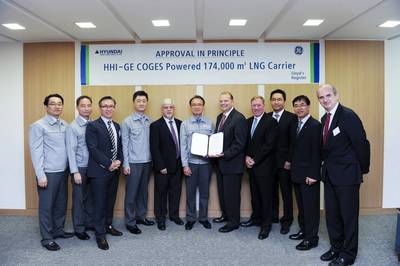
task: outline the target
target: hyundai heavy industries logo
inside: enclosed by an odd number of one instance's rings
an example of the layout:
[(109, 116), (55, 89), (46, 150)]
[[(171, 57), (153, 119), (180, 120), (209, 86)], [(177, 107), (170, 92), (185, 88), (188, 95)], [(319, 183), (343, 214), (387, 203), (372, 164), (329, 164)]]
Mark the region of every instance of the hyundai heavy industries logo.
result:
[(294, 50), (294, 53), (297, 55), (302, 55), (303, 53), (303, 47), (301, 46), (296, 46)]
[(95, 51), (96, 56), (97, 55), (104, 56), (115, 56), (122, 55), (122, 51), (124, 50), (121, 49), (99, 49)]

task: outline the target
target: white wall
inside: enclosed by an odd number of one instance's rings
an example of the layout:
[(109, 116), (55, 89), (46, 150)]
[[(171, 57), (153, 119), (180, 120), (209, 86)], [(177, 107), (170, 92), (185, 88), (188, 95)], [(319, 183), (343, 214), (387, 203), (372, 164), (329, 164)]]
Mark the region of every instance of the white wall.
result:
[(0, 70), (0, 120), (2, 125), (2, 130), (0, 130), (0, 167), (1, 171), (0, 176), (0, 209), (25, 209), (24, 149), (23, 106), (23, 46), (19, 43), (0, 43), (0, 57), (1, 61)]
[(388, 41), (385, 41), (385, 105), (384, 128), (384, 166), (383, 189), (383, 208), (393, 208), (400, 207), (400, 158), (400, 111), (398, 107), (400, 103), (400, 38)]

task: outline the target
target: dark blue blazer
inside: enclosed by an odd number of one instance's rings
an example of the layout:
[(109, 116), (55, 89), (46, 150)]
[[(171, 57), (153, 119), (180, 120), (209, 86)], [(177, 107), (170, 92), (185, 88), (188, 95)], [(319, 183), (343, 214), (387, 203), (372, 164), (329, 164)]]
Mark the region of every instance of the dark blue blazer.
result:
[(251, 137), (251, 128), (254, 120), (254, 116), (247, 119), (247, 126), (248, 130), (246, 150), (246, 155), (251, 157), (255, 162), (254, 166), (251, 168), (256, 176), (266, 176), (268, 177), (275, 172), (276, 166), (275, 158), (276, 152), (276, 145), (279, 131), (278, 124), (275, 119), (268, 115), (264, 113), (256, 128), (254, 132), (253, 137)]
[[(223, 150), (224, 156), (217, 159), (219, 169), (222, 174), (240, 174), (244, 172), (245, 164), (244, 158), (247, 139), (247, 125), (246, 118), (239, 112), (235, 109), (233, 109), (226, 120), (225, 120), (222, 132), (224, 133), (223, 146)], [(222, 113), (217, 116), (216, 133), (218, 130), (219, 124), (222, 117)]]
[[(89, 154), (88, 168), (87, 173), (88, 177), (92, 177), (97, 178), (106, 177), (110, 175), (110, 173), (115, 173), (108, 170), (112, 162), (111, 160), (112, 156), (112, 146), (107, 127), (101, 117), (89, 123), (88, 123), (85, 136)], [(117, 160), (120, 160), (122, 166), (123, 161), (121, 136), (119, 124), (113, 121), (117, 134)]]
[[(286, 161), (289, 161), (290, 136), (290, 126), (293, 121), (296, 121), (296, 116), (292, 113), (284, 110), (278, 124), (279, 130), (279, 136), (277, 142), (278, 140), (276, 151), (276, 163), (278, 168), (283, 168)], [(266, 114), (274, 119), (273, 116), (273, 112), (270, 112)]]
[[(166, 123), (164, 117), (161, 118), (153, 122), (150, 126), (150, 147), (152, 158), (154, 170), (158, 172), (163, 169), (167, 169), (168, 174), (176, 173), (176, 172), (181, 170), (180, 157), (178, 161), (176, 158), (176, 147), (169, 127)], [(174, 118), (177, 128), (178, 134), (177, 138), (179, 142), (180, 128), (182, 121), (178, 119)]]
[(298, 121), (293, 121), (290, 128), (291, 135), (290, 158), (289, 162), (291, 162), (291, 178), (294, 183), (305, 184), (306, 177), (318, 180), (322, 179), (320, 174), (321, 170), (321, 135), (322, 131), (320, 122), (310, 116), (309, 118), (303, 126), (298, 135), (297, 133)]
[[(323, 180), (328, 178), (333, 185), (339, 185), (343, 186), (360, 184), (363, 180), (362, 173), (366, 171), (369, 167), (370, 153), (365, 131), (362, 123), (360, 119), (354, 111), (339, 104), (330, 126), (327, 141), (322, 150), (322, 158), (324, 162), (322, 168), (322, 176)], [(322, 125), (325, 125), (326, 113), (321, 120)]]

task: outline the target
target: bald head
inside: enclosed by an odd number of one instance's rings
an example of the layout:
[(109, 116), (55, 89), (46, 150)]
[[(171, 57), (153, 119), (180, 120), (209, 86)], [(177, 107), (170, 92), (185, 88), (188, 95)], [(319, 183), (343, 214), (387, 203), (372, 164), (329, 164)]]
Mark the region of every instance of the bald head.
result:
[(336, 89), (333, 85), (329, 84), (323, 84), (318, 88), (317, 92), (317, 96), (320, 103), (323, 108), (328, 112), (329, 112), (335, 107), (338, 102), (339, 99), (338, 94)]

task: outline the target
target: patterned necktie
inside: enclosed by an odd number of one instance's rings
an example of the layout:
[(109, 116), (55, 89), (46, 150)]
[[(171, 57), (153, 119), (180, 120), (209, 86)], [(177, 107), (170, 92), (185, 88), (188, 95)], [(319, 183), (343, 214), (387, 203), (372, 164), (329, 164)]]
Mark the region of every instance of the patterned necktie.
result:
[(323, 131), (323, 145), (325, 145), (328, 137), (329, 127), (331, 114), (328, 111), (326, 118)]
[(112, 151), (112, 156), (111, 160), (114, 161), (117, 157), (117, 150), (115, 142), (115, 138), (114, 133), (111, 126), (112, 121), (110, 119), (107, 123), (108, 127), (108, 131), (112, 148), (111, 153)]
[(254, 133), (258, 123), (258, 119), (255, 117), (254, 117), (251, 129), (251, 137), (253, 137)]
[(281, 116), (277, 113), (274, 114), (274, 118), (275, 118), (278, 123), (279, 121), (279, 117)]
[(218, 132), (221, 132), (223, 129), (224, 123), (226, 118), (227, 117), (223, 114), (218, 127)]
[(173, 125), (173, 120), (170, 120), (169, 123), (170, 129), (174, 143), (175, 143), (176, 153), (176, 158), (179, 158), (179, 153), (180, 153), (179, 149), (179, 145), (175, 131)]
[(302, 123), (303, 123), (300, 119), (298, 122), (298, 125), (296, 133), (298, 135), (301, 129)]

